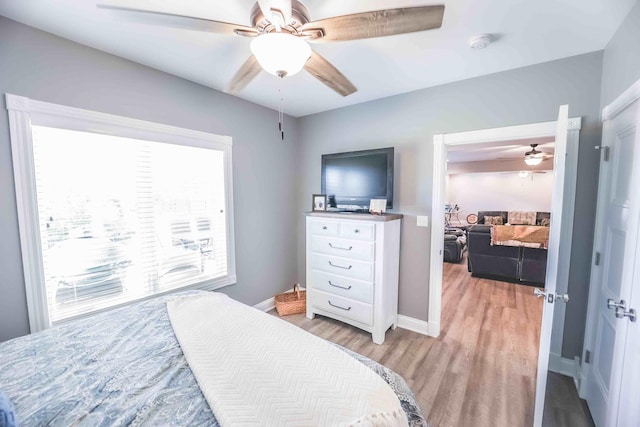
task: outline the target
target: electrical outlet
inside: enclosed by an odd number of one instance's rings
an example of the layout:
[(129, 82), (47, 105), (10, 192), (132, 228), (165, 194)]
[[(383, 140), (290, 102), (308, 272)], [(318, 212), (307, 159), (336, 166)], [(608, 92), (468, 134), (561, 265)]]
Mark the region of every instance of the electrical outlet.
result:
[(429, 217), (427, 216), (417, 216), (417, 226), (420, 227), (428, 227), (429, 225)]

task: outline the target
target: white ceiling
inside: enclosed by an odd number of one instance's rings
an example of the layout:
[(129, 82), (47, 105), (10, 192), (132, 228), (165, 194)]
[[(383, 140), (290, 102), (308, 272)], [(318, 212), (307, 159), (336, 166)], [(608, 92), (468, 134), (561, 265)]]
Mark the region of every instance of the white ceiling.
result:
[[(346, 1), (304, 0), (312, 20), (339, 15), (388, 8), (446, 4), (442, 29), (381, 38), (316, 45), (311, 46), (332, 62), (359, 90), (344, 99), (304, 71), (282, 81), (285, 111), (292, 116), (302, 116), (423, 88), (603, 49), (637, 0), (450, 0), (440, 1), (390, 0)], [(0, 14), (15, 20), (69, 39), (222, 91), (248, 56), (250, 40), (242, 37), (204, 33), (149, 25), (123, 20), (122, 15), (96, 8), (96, 0), (0, 0)], [(107, 0), (111, 4), (126, 5), (247, 25), (254, 0), (128, 0)], [(242, 98), (273, 109), (278, 105), (278, 78), (263, 72), (238, 95)], [(479, 33), (492, 33), (499, 39), (483, 51), (468, 48), (468, 38)]]
[[(554, 165), (553, 158), (555, 151), (555, 142), (553, 137), (546, 137), (533, 139), (495, 142), (476, 144), (472, 147), (465, 145), (449, 147), (447, 151), (447, 174), (456, 174), (510, 172), (528, 171), (536, 173), (553, 170)], [(543, 152), (546, 156), (540, 164), (535, 166), (529, 166), (524, 161), (524, 154), (531, 149), (530, 144), (538, 144), (536, 150)]]
[(492, 142), (480, 144), (474, 144), (473, 148), (468, 145), (452, 146), (447, 149), (447, 161), (450, 163), (458, 163), (493, 160), (507, 160), (516, 159), (524, 161), (524, 154), (532, 149), (530, 144), (538, 144), (536, 150), (540, 151), (550, 156), (554, 154), (555, 148), (555, 138), (551, 137), (542, 137), (544, 138), (527, 139), (512, 141)]

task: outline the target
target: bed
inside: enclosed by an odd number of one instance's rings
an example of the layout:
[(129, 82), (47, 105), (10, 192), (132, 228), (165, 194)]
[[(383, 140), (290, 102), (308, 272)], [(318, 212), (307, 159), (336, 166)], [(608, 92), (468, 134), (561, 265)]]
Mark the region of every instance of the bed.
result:
[[(138, 425), (215, 426), (219, 425), (190, 368), (172, 328), (167, 311), (167, 300), (173, 296), (164, 296), (71, 322), (42, 332), (0, 343), (0, 387), (13, 402), (20, 425), (84, 425), (91, 426)], [(403, 379), (391, 370), (363, 356), (335, 345), (375, 372), (389, 385), (399, 400), (410, 426), (427, 426), (413, 394)], [(208, 294), (200, 291), (191, 291), (183, 295)]]

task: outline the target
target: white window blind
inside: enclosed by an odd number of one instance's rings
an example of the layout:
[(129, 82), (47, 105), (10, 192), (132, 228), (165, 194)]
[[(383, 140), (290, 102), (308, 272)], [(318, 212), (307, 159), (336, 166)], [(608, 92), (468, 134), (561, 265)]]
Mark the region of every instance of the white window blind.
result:
[(198, 147), (176, 145), (42, 126), (32, 126), (32, 132), (39, 229), (49, 320), (53, 323), (70, 317), (188, 285), (225, 276), (227, 272), (227, 239), (225, 209), (224, 152)]
[(59, 105), (7, 94), (6, 103), (9, 119), (13, 165), (26, 296), (31, 333), (43, 330), (55, 323), (162, 293), (191, 288), (213, 290), (236, 282), (233, 222), (232, 142), (230, 137)]

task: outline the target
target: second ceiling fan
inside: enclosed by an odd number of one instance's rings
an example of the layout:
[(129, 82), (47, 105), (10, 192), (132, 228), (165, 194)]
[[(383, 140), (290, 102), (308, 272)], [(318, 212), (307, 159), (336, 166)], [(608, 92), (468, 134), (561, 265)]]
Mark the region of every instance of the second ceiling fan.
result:
[(438, 28), (442, 25), (444, 5), (435, 5), (388, 9), (338, 16), (312, 21), (305, 6), (299, 0), (258, 0), (251, 9), (250, 20), (252, 26), (248, 26), (186, 16), (103, 3), (99, 7), (139, 14), (142, 19), (152, 23), (207, 32), (232, 34), (253, 38), (251, 45), (252, 54), (235, 75), (225, 91), (236, 94), (256, 77), (261, 69), (280, 77), (295, 74), (303, 68), (324, 84), (344, 97), (357, 91), (356, 87), (326, 59), (311, 48), (309, 43), (321, 43), (354, 40), (402, 34)]

